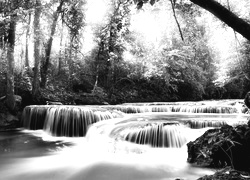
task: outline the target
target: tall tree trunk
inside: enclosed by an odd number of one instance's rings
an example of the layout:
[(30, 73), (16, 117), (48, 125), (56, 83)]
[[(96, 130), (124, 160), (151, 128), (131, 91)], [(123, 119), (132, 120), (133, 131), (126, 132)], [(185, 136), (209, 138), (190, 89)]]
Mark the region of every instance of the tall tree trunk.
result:
[(1, 72), (0, 73), (3, 73), (4, 64), (6, 60), (6, 50), (4, 41), (3, 41), (0, 47), (0, 60), (1, 58), (0, 64), (0, 68)]
[(58, 75), (60, 75), (62, 70), (63, 60), (63, 34), (64, 36), (63, 32), (64, 28), (63, 27), (63, 23), (62, 26), (61, 31), (60, 44), (60, 48), (58, 62)]
[(44, 88), (46, 87), (47, 79), (48, 70), (50, 61), (51, 50), (53, 41), (53, 39), (55, 32), (58, 18), (63, 6), (64, 0), (61, 0), (59, 5), (53, 15), (53, 20), (51, 28), (50, 36), (48, 41), (46, 45), (45, 52), (45, 57), (43, 63), (42, 61), (41, 70), (41, 87)]
[(99, 45), (98, 53), (96, 59), (96, 70), (95, 79), (95, 83), (93, 88), (92, 93), (96, 93), (95, 92), (98, 86), (99, 75), (100, 71), (99, 73), (100, 69), (100, 55), (102, 51), (103, 47), (103, 45), (102, 41)]
[(14, 69), (15, 65), (14, 60), (14, 54), (15, 40), (16, 22), (16, 14), (12, 14), (10, 18), (10, 23), (8, 31), (7, 54), (7, 59), (8, 63), (7, 70), (7, 85), (6, 100), (7, 106), (12, 112), (15, 108), (15, 104), (14, 89)]
[(219, 19), (225, 23), (230, 27), (247, 39), (250, 40), (250, 24), (246, 21), (241, 18), (240, 18), (232, 12), (223, 6), (219, 3), (214, 0), (189, 0), (194, 3), (198, 5), (204, 9), (205, 9), (214, 15)]
[(72, 85), (73, 75), (72, 77), (73, 73), (73, 61), (72, 57), (73, 49), (73, 38), (70, 34), (69, 52), (68, 62), (69, 70), (69, 79), (70, 85)]
[(28, 52), (29, 43), (30, 29), (31, 18), (31, 14), (29, 11), (28, 18), (28, 22), (26, 34), (26, 39), (25, 54), (25, 67), (29, 68), (30, 67), (29, 64), (29, 52), (28, 54), (29, 50)]
[(40, 57), (41, 59), (40, 52), (40, 23), (41, 7), (41, 0), (36, 0), (36, 5), (34, 19), (35, 19), (33, 24), (34, 28), (34, 70), (33, 68), (34, 73), (32, 85), (32, 96), (35, 101), (38, 98), (39, 94), (40, 85), (39, 82), (39, 71)]
[[(112, 77), (113, 71), (113, 67), (112, 69), (114, 61), (113, 60), (115, 41), (116, 42), (115, 36), (116, 36), (115, 34), (116, 30), (112, 24), (111, 24), (109, 32), (109, 40), (108, 44), (109, 58), (106, 63), (106, 73), (107, 77), (106, 86), (107, 89), (111, 89), (111, 88), (113, 85), (113, 81)], [(115, 20), (111, 20), (111, 22), (113, 21)]]

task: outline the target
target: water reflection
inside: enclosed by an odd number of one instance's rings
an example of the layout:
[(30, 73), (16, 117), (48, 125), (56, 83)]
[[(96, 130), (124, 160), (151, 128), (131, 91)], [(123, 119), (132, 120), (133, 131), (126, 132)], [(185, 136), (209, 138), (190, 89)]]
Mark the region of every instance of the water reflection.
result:
[[(4, 156), (4, 157), (8, 156), (15, 157), (31, 157), (48, 155), (52, 152), (56, 151), (61, 148), (65, 146), (69, 146), (73, 144), (70, 142), (64, 142), (59, 140), (55, 141), (45, 141), (39, 136), (34, 136), (35, 132), (30, 132), (23, 130), (17, 129), (19, 130), (4, 132), (0, 132), (0, 157)], [(36, 132), (39, 133), (39, 131)]]

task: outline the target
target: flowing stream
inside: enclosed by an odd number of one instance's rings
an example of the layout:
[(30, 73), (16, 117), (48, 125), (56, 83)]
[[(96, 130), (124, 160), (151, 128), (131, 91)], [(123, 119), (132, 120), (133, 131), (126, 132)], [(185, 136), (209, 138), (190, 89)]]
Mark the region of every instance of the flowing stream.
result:
[(186, 143), (195, 139), (201, 135), (209, 128), (214, 128), (219, 127), (225, 124), (235, 125), (247, 122), (246, 108), (245, 108), (242, 100), (228, 101), (212, 101), (168, 103), (148, 103), (126, 104), (114, 106), (29, 106), (24, 109), (22, 120), (23, 128), (7, 132), (0, 132), (0, 179), (9, 180), (43, 180), (47, 179), (90, 180), (173, 180), (178, 179), (193, 180), (207, 174), (213, 174), (214, 170), (210, 169), (195, 167), (187, 163), (187, 148)]

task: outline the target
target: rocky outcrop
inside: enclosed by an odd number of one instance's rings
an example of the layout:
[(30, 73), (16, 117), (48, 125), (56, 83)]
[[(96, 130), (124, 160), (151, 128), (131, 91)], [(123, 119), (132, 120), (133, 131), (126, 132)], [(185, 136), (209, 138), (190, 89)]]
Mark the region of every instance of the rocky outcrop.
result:
[(8, 108), (6, 107), (5, 98), (2, 98), (0, 101), (0, 131), (3, 131), (12, 129), (20, 127), (20, 120), (21, 112), (22, 100), (21, 96), (15, 95), (15, 110), (10, 112)]
[(236, 127), (234, 127), (227, 125), (221, 127), (217, 129), (211, 129), (205, 132), (202, 136), (198, 138), (194, 141), (187, 144), (188, 148), (188, 162), (196, 165), (201, 166), (217, 168), (222, 168), (227, 166), (231, 166), (233, 168), (237, 170), (241, 170), (250, 172), (250, 126), (250, 122), (244, 125), (240, 125)]
[(196, 180), (245, 180), (250, 179), (250, 173), (246, 172), (238, 171), (231, 168), (225, 168), (221, 170), (218, 170), (215, 174), (211, 175), (207, 175)]
[(244, 101), (245, 105), (249, 108), (250, 108), (250, 90), (245, 96)]
[(10, 130), (11, 129), (20, 127), (20, 122), (18, 117), (13, 115), (8, 112), (4, 113), (0, 113), (0, 131)]

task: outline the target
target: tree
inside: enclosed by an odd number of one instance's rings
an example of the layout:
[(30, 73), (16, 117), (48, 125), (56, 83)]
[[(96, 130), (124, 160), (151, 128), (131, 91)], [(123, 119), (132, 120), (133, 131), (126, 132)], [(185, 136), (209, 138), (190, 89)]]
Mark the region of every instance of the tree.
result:
[[(17, 18), (17, 14), (14, 12), (13, 12), (9, 14), (9, 23), (7, 33), (8, 33), (7, 40), (7, 59), (8, 63), (7, 74), (7, 84), (6, 101), (8, 108), (13, 111), (15, 108), (14, 86), (14, 66), (15, 68), (14, 57), (15, 39), (16, 24)], [(14, 10), (16, 7), (16, 1), (12, 2), (9, 2), (8, 5), (10, 8)]]
[[(129, 6), (131, 5), (129, 0), (124, 1), (122, 0), (112, 1), (110, 13), (107, 23), (103, 26), (99, 28), (99, 32), (96, 33), (98, 38), (98, 42), (99, 48), (96, 59), (97, 75), (95, 76), (99, 78), (99, 83), (109, 91), (110, 97), (112, 93), (112, 89), (118, 78), (118, 65), (122, 60), (122, 55), (124, 51), (124, 37), (128, 31), (129, 13), (130, 13)], [(97, 78), (96, 81), (97, 83)]]
[[(31, 11), (29, 11), (28, 14), (28, 19), (27, 26), (26, 35), (25, 42), (26, 40), (25, 51), (25, 67), (29, 69), (30, 68), (29, 57), (29, 49), (28, 51), (29, 43), (30, 31), (31, 27), (30, 29), (31, 21)], [(29, 0), (26, 0), (25, 3), (26, 8), (29, 8), (31, 6)]]
[[(250, 40), (250, 23), (249, 23), (245, 20), (241, 18), (231, 11), (218, 2), (214, 0), (189, 0), (193, 3), (208, 11), (230, 27), (237, 32), (247, 39)], [(135, 3), (137, 3), (137, 7), (140, 8), (142, 8), (143, 4), (149, 1), (151, 5), (156, 4), (154, 3), (160, 0), (134, 0)], [(174, 0), (174, 4), (175, 4), (177, 0)], [(173, 0), (169, 0), (171, 1)]]
[(33, 71), (34, 75), (33, 76), (32, 89), (32, 93), (33, 99), (36, 99), (39, 93), (39, 86), (40, 88), (39, 81), (39, 73), (40, 57), (41, 59), (40, 52), (40, 18), (42, 7), (41, 0), (36, 0), (35, 9), (34, 19), (35, 19), (33, 23), (34, 29), (34, 66)]
[(46, 87), (48, 71), (49, 66), (50, 62), (50, 58), (52, 46), (54, 34), (55, 34), (57, 22), (59, 15), (62, 11), (63, 3), (64, 5), (65, 0), (60, 0), (60, 2), (58, 6), (56, 11), (53, 14), (53, 18), (51, 27), (50, 32), (49, 38), (46, 44), (45, 51), (45, 55), (44, 59), (41, 64), (41, 87), (44, 88)]
[(221, 4), (214, 0), (189, 0), (194, 3), (198, 5), (204, 9), (205, 9), (214, 15), (219, 19), (225, 23), (234, 30), (240, 34), (247, 39), (250, 40), (250, 24), (245, 20), (239, 17), (231, 11), (225, 7), (221, 5)]
[[(16, 104), (15, 95), (14, 96), (16, 86), (15, 86), (14, 82), (16, 77), (14, 75), (15, 70), (16, 66), (15, 61), (17, 61), (17, 59), (15, 59), (15, 54), (19, 52), (17, 52), (16, 43), (19, 39), (20, 35), (16, 29), (17, 26), (21, 21), (23, 18), (24, 20), (27, 13), (32, 6), (32, 2), (29, 0), (17, 0), (13, 1), (7, 0), (5, 1), (1, 1), (0, 4), (0, 34), (1, 40), (0, 47), (3, 48), (3, 54), (7, 54), (7, 55), (3, 57), (7, 60), (7, 66), (6, 70), (1, 69), (2, 73), (6, 74), (6, 103), (8, 107), (11, 111), (15, 111)], [(0, 61), (4, 62), (4, 58)]]
[(85, 24), (84, 19), (83, 6), (85, 3), (85, 1), (83, 0), (80, 1), (68, 1), (65, 5), (65, 9), (63, 15), (62, 13), (62, 18), (64, 25), (65, 23), (69, 30), (69, 48), (68, 55), (69, 75), (69, 82), (73, 83), (72, 82), (73, 78), (73, 71), (74, 67), (73, 66), (74, 64), (72, 56), (75, 51), (75, 55), (76, 57), (79, 49), (81, 28), (82, 29), (83, 28)]

